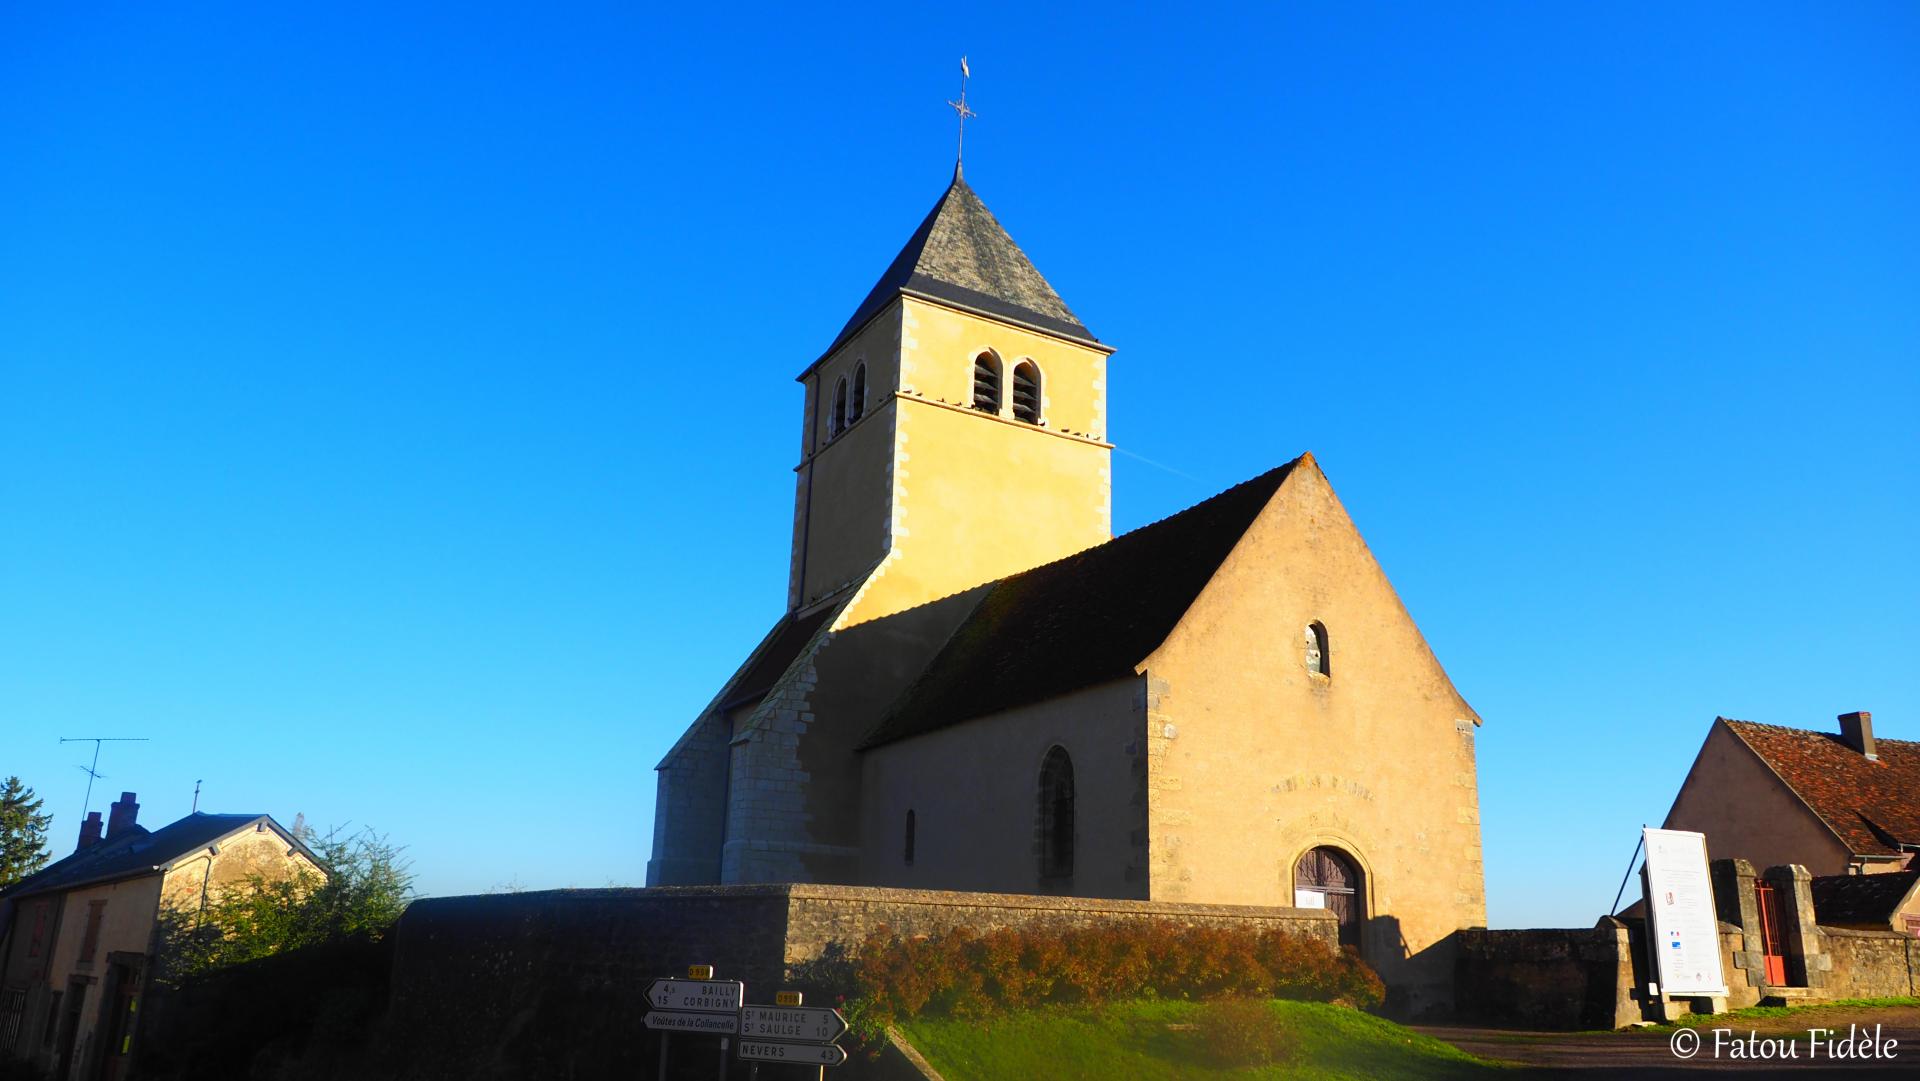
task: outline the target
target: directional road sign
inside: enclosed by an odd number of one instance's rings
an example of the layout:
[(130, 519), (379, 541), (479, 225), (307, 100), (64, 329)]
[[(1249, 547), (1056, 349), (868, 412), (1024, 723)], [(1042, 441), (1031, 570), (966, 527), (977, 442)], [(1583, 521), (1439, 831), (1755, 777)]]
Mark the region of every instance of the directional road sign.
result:
[(793, 1063), (811, 1066), (838, 1066), (846, 1061), (846, 1053), (834, 1044), (803, 1044), (754, 1041), (743, 1039), (739, 1045), (740, 1058), (749, 1060)]
[(741, 1012), (740, 1034), (746, 1040), (779, 1041), (802, 1043), (831, 1043), (847, 1031), (849, 1027), (836, 1009), (817, 1007), (785, 1007), (758, 1005), (747, 1005)]
[(647, 992), (648, 1001), (655, 1010), (663, 1010), (718, 1013), (733, 1013), (741, 1008), (744, 997), (744, 984), (740, 981), (692, 981), (668, 978), (659, 978), (652, 981)]
[(651, 1030), (708, 1034), (732, 1034), (738, 1031), (738, 1015), (729, 1013), (703, 1013), (654, 1010), (644, 1016), (645, 1026)]

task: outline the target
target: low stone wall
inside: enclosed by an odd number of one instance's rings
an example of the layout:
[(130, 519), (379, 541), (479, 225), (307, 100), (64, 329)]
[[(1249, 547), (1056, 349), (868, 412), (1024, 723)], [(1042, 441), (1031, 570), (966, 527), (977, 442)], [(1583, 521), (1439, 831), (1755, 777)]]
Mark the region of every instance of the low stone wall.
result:
[(771, 1002), (774, 990), (790, 986), (827, 993), (821, 961), (836, 942), (852, 947), (881, 925), (905, 935), (930, 934), (961, 925), (980, 930), (1013, 926), (1086, 926), (1118, 920), (1158, 919), (1191, 925), (1249, 926), (1292, 931), (1335, 944), (1336, 920), (1326, 911), (786, 884), (558, 891), (421, 900), (409, 907), (398, 928), (389, 1019), (398, 1075), (413, 1078), (547, 1078), (651, 1076), (656, 1039), (642, 1028), (645, 988), (653, 977), (683, 974), (689, 963), (713, 964), (721, 977), (746, 981), (749, 1002)]
[(1828, 991), (1836, 998), (1912, 996), (1920, 993), (1920, 939), (1887, 931), (1858, 930), (1828, 927), (1823, 928), (1827, 952), (1833, 960), (1828, 975)]
[(1572, 1030), (1620, 1027), (1640, 1018), (1640, 1005), (1630, 996), (1634, 985), (1633, 953), (1626, 924), (1607, 919), (1591, 929), (1461, 930), (1458, 934), (1455, 998), (1461, 1018), (1519, 1027)]

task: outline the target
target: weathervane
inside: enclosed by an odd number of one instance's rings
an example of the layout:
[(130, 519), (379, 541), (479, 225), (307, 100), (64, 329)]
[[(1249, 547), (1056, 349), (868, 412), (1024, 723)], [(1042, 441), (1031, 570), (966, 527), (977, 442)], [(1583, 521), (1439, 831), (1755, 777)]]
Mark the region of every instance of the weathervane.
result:
[(968, 107), (966, 99), (967, 84), (970, 74), (967, 59), (964, 55), (961, 59), (962, 87), (958, 101), (950, 100), (946, 103), (956, 111), (959, 129), (956, 151), (956, 174), (959, 172), (963, 156), (964, 142), (964, 128), (966, 119), (978, 115)]

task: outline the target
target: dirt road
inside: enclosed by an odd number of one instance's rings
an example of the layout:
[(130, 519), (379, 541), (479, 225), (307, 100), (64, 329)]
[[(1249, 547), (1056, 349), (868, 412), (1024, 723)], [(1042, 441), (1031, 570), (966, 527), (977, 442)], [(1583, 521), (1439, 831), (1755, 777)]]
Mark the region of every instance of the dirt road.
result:
[[(1576, 1081), (1699, 1079), (1703, 1075), (1800, 1081), (1828, 1075), (1920, 1078), (1920, 1007), (1877, 1009), (1812, 1008), (1781, 1016), (1710, 1023), (1697, 1029), (1570, 1034), (1427, 1025), (1420, 1030), (1486, 1059), (1513, 1062), (1529, 1068), (1518, 1075), (1527, 1079), (1567, 1078)], [(1809, 1029), (1832, 1030), (1811, 1036)]]

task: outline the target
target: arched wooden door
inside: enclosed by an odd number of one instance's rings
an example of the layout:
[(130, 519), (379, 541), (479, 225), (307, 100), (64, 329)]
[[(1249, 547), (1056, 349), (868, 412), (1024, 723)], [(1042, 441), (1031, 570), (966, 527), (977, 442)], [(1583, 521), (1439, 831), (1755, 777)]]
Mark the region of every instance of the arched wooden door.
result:
[(1333, 912), (1338, 921), (1340, 943), (1358, 950), (1361, 944), (1360, 929), (1365, 912), (1363, 876), (1354, 861), (1344, 853), (1331, 847), (1319, 847), (1306, 852), (1294, 867), (1296, 904), (1325, 908)]

